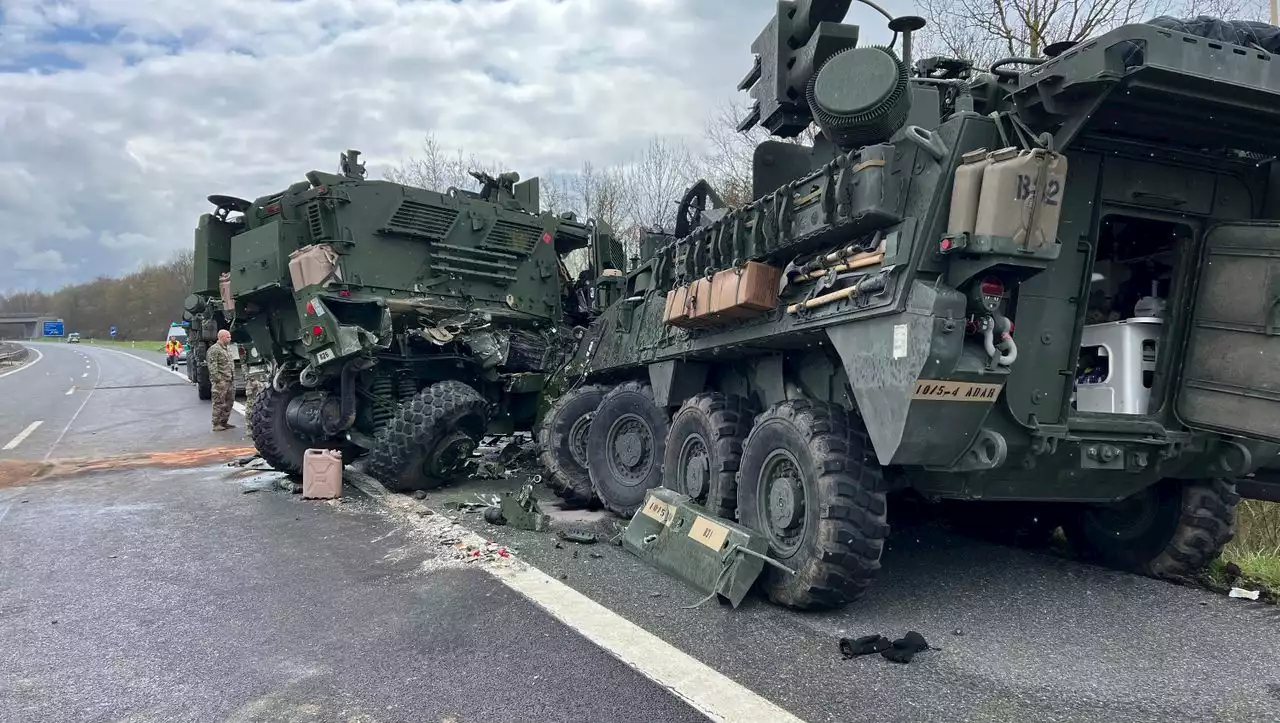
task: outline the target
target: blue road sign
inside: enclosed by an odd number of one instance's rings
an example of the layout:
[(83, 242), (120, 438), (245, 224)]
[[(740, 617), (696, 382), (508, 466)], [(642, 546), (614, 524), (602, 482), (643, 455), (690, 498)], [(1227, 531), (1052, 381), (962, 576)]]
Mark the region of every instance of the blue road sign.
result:
[(56, 321), (45, 321), (43, 324), (43, 336), (64, 336), (64, 323), (61, 319)]
[(109, 332), (110, 336), (114, 338), (117, 334), (117, 327), (113, 325), (111, 326), (110, 327)]

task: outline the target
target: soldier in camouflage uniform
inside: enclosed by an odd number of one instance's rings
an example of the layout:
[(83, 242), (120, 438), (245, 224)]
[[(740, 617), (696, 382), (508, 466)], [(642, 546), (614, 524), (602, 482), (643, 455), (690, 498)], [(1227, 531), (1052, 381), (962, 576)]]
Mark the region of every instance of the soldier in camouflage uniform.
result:
[(244, 414), (246, 426), (243, 438), (249, 438), (249, 422), (251, 418), (254, 402), (258, 394), (268, 381), (269, 371), (266, 365), (258, 364), (248, 368), (246, 373), (245, 404), (245, 410)]
[(235, 426), (227, 423), (234, 403), (235, 386), (234, 381), (234, 362), (230, 349), (231, 334), (224, 329), (218, 332), (217, 341), (206, 353), (206, 361), (212, 389), (212, 423), (214, 431), (224, 431)]

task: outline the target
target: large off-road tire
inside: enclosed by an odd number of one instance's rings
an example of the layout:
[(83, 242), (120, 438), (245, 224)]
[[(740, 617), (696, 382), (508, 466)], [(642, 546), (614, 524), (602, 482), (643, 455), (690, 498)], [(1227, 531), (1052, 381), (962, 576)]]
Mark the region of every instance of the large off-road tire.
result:
[[(197, 363), (195, 370), (195, 379), (199, 399), (205, 401), (211, 400), (212, 395), (211, 382), (209, 375), (207, 364)], [(198, 354), (198, 358), (202, 363), (205, 359), (204, 353), (207, 349), (207, 346), (202, 345), (192, 352)]]
[(723, 518), (736, 519), (737, 497), (737, 476), (743, 445), (752, 425), (748, 401), (740, 396), (710, 392), (699, 394), (685, 401), (672, 418), (667, 438), (663, 470), (663, 486), (689, 496), (711, 514)]
[(480, 393), (470, 386), (459, 381), (447, 380), (430, 385), (398, 408), (396, 413), (375, 436), (373, 447), (368, 456), (367, 472), (390, 489), (401, 492), (439, 488), (461, 473), (473, 450), (479, 445), (488, 424), (488, 403)]
[(246, 420), (251, 437), (260, 457), (274, 469), (292, 474), (301, 474), (305, 451), (314, 445), (291, 429), (287, 424), (285, 411), (293, 394), (278, 392), (268, 384), (259, 393), (253, 403), (250, 418)]
[(655, 404), (650, 385), (632, 380), (615, 387), (603, 397), (592, 419), (588, 435), (588, 464), (592, 486), (596, 496), (607, 509), (622, 517), (631, 517), (643, 503), (647, 491), (662, 483), (662, 461), (665, 455), (665, 443), (668, 430), (668, 415)]
[(774, 404), (756, 419), (744, 445), (738, 481), (738, 514), (741, 525), (766, 534), (770, 556), (797, 572), (794, 576), (767, 564), (757, 584), (777, 604), (800, 609), (836, 608), (863, 595), (880, 567), (880, 559), (888, 532), (883, 475), (861, 420), (838, 406), (804, 400), (791, 400)]
[(590, 506), (596, 499), (591, 483), (587, 457), (588, 435), (593, 414), (609, 388), (603, 385), (585, 385), (568, 391), (553, 403), (538, 426), (539, 459), (548, 472), (547, 485), (569, 505), (580, 507)]
[(1064, 526), (1069, 542), (1082, 557), (1111, 567), (1178, 582), (1190, 581), (1221, 553), (1222, 549), (1234, 536), (1237, 505), (1240, 499), (1233, 483), (1220, 479), (1182, 481), (1169, 479), (1162, 481), (1114, 505), (1084, 506)]

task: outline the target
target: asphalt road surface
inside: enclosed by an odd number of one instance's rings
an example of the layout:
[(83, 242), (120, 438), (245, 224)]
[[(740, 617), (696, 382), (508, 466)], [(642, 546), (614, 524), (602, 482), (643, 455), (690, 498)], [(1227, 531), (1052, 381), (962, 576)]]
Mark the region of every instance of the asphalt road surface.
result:
[[(865, 599), (840, 612), (805, 614), (782, 610), (750, 596), (738, 610), (712, 603), (689, 609), (702, 595), (646, 567), (615, 545), (560, 542), (554, 535), (493, 527), (453, 506), (475, 495), (514, 489), (521, 480), (470, 481), (417, 500), (400, 495), (371, 498), (348, 485), (343, 502), (305, 501), (276, 487), (277, 475), (221, 465), (246, 445), (238, 430), (216, 434), (191, 385), (145, 359), (91, 346), (34, 345), (44, 356), (0, 383), (0, 594), (0, 720), (674, 721), (715, 719), (777, 721), (1272, 721), (1280, 719), (1280, 614), (1272, 607), (950, 535), (931, 523), (895, 528), (879, 581)], [(894, 639), (912, 629), (922, 633), (933, 648), (903, 666), (879, 658), (841, 659), (837, 639), (879, 632)], [(450, 518), (509, 550), (519, 563), (488, 553), (473, 564), (459, 560)], [(608, 537), (615, 521), (604, 513), (562, 512), (544, 501), (558, 525), (587, 526)]]

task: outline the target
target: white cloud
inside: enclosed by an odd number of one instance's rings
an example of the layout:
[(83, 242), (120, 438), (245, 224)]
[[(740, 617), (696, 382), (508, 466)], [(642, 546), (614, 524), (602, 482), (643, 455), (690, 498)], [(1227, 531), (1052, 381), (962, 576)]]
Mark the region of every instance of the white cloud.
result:
[[(193, 227), (211, 192), (255, 198), (286, 186), (311, 169), (335, 170), (340, 150), (360, 148), (372, 176), (417, 150), (425, 133), (482, 157), (498, 158), (524, 176), (574, 170), (586, 159), (600, 165), (624, 162), (657, 133), (698, 146), (707, 116), (724, 100), (740, 96), (733, 87), (749, 66), (749, 45), (775, 8), (772, 0), (230, 0), (0, 0), (0, 153), (0, 289), (58, 284), (123, 271), (189, 246)], [(880, 17), (860, 6), (850, 15), (863, 23), (864, 42), (885, 42), (888, 34)], [(59, 57), (55, 68), (29, 72), (20, 66)], [(900, 0), (890, 10), (910, 11)]]

